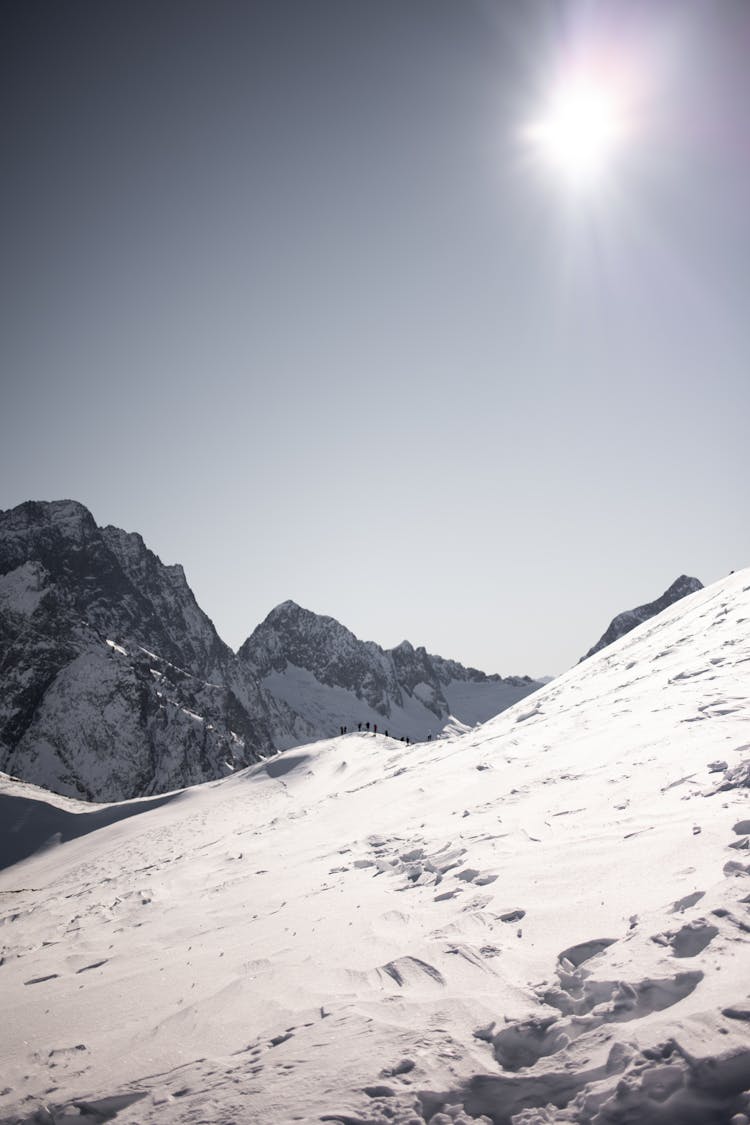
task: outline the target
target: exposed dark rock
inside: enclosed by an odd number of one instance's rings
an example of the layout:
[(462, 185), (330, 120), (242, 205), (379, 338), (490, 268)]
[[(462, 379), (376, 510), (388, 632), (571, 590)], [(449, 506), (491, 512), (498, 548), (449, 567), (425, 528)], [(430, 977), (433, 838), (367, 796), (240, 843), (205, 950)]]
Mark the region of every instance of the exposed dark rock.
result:
[(580, 660), (585, 660), (620, 638), (639, 625), (660, 613), (677, 601), (703, 588), (702, 583), (695, 578), (682, 575), (658, 598), (652, 602), (621, 613), (614, 618), (601, 638)]

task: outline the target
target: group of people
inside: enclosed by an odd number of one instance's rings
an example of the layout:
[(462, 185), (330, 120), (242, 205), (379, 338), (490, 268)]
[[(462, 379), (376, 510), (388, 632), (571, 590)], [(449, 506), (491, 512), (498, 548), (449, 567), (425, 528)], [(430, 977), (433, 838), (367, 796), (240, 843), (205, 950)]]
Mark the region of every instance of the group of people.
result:
[[(362, 732), (364, 726), (365, 732), (370, 732), (371, 728), (374, 735), (378, 734), (378, 728), (377, 724), (372, 724), (372, 729), (370, 721), (363, 723), (358, 721), (357, 726), (358, 731)], [(411, 745), (411, 740), (409, 736), (401, 736), (399, 740), (407, 745)], [(345, 725), (340, 725), (339, 732), (342, 736), (348, 733), (348, 727)], [(426, 741), (432, 741), (432, 731), (427, 736)], [(389, 737), (389, 731), (385, 730), (383, 733), (385, 737)]]

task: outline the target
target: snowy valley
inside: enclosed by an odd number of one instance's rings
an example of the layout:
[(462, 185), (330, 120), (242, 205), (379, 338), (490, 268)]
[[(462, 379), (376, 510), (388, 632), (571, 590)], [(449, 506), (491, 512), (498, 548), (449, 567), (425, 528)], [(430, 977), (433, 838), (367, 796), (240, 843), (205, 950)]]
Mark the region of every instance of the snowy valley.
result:
[(142, 801), (98, 807), (3, 778), (3, 853), (11, 858), (43, 848), (0, 873), (3, 1007), (0, 1121), (51, 1125), (185, 1123), (389, 1125), (540, 1125), (572, 1121), (588, 1125), (746, 1125), (750, 1117), (750, 571), (746, 570), (684, 598), (551, 683), (473, 730), (408, 747), (392, 738), (356, 733), (300, 746), (204, 785)]

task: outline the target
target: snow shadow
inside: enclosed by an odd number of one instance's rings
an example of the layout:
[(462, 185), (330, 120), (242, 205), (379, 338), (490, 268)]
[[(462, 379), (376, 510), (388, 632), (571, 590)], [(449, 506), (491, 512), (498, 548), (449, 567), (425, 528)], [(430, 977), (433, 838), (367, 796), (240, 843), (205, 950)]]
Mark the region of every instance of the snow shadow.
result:
[(264, 763), (263, 768), (269, 777), (276, 779), (289, 773), (298, 768), (303, 766), (312, 759), (312, 755), (303, 753), (294, 755), (287, 754), (271, 759)]
[(50, 804), (43, 800), (7, 793), (0, 793), (0, 870), (4, 870), (46, 848), (67, 842), (127, 818), (158, 808), (182, 794), (178, 792), (158, 797), (112, 805), (89, 812), (74, 813)]

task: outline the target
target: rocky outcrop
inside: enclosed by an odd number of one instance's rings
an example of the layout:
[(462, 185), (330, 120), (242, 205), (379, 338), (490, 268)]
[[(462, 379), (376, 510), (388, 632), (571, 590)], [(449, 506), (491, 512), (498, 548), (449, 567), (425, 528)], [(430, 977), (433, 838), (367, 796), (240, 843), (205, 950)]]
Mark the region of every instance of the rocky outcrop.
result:
[(601, 638), (580, 660), (585, 660), (620, 638), (633, 629), (661, 612), (677, 601), (703, 588), (702, 582), (695, 578), (682, 575), (658, 598), (652, 602), (621, 613), (614, 618)]

